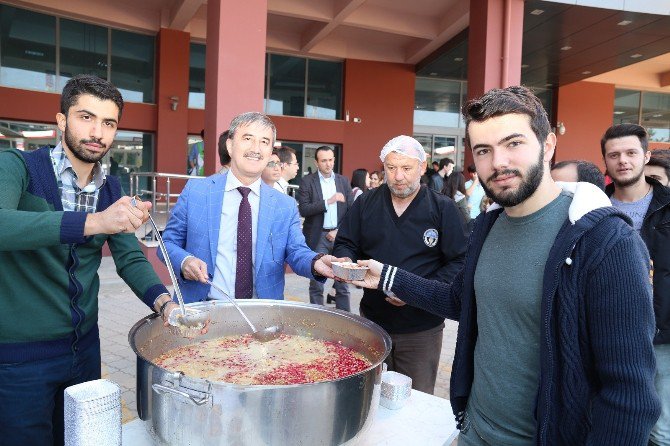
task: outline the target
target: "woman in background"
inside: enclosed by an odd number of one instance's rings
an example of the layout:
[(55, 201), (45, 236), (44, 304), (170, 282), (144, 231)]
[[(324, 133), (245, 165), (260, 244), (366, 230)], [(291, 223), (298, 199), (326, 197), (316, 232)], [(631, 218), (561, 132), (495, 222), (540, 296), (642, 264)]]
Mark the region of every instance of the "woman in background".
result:
[(471, 219), (466, 197), (465, 192), (465, 176), (460, 172), (453, 171), (452, 174), (445, 178), (444, 186), (442, 190), (442, 193), (450, 198), (452, 198), (461, 212), (465, 223), (468, 225)]
[(361, 169), (353, 170), (351, 183), (354, 200), (358, 198), (361, 194), (370, 188), (371, 184), (371, 178), (366, 169)]

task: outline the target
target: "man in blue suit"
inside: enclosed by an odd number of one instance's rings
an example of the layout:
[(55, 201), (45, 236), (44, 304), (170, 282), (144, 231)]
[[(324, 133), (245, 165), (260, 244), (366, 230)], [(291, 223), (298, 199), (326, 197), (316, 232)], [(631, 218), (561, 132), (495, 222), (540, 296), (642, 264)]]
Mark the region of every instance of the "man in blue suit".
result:
[(231, 159), (230, 170), (223, 175), (218, 174), (202, 179), (192, 179), (185, 186), (169, 220), (163, 236), (172, 265), (180, 270), (179, 279), (185, 302), (225, 298), (205, 282), (209, 279), (231, 297), (248, 298), (283, 299), (285, 261), (298, 275), (323, 281), (333, 276), (330, 266), (333, 257), (318, 254), (308, 248), (301, 230), (296, 204), (294, 199), (273, 189), (261, 181), (261, 174), (270, 158), (276, 135), (275, 126), (265, 114), (250, 112), (236, 116), (232, 121), (226, 143)]

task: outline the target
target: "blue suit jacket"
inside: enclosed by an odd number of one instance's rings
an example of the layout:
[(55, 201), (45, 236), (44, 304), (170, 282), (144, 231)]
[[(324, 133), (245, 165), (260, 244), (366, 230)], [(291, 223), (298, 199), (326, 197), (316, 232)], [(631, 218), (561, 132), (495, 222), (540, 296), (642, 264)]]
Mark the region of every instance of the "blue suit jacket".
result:
[[(210, 286), (198, 282), (184, 279), (179, 272), (185, 256), (192, 255), (206, 262), (209, 275), (213, 275), (215, 266), (225, 186), (228, 173), (188, 181), (179, 198), (163, 234), (163, 238), (182, 291), (185, 303), (206, 300)], [(294, 199), (273, 189), (262, 182), (260, 192), (260, 200), (256, 239), (256, 249), (254, 266), (255, 272), (254, 288), (258, 298), (271, 299), (283, 299), (285, 280), (284, 262), (288, 263), (295, 273), (312, 279), (311, 262), (317, 254), (308, 248), (301, 230), (296, 203)], [(164, 261), (162, 254), (159, 250), (159, 258)]]

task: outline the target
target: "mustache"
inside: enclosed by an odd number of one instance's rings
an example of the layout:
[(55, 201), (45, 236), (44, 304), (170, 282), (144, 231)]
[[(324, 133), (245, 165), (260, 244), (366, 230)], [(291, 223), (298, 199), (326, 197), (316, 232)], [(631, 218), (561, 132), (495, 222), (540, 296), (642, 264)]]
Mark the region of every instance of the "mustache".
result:
[(261, 153), (260, 152), (252, 151), (248, 151), (243, 154), (244, 157), (251, 156), (255, 156), (261, 159), (263, 158)]
[(487, 183), (492, 181), (496, 179), (501, 176), (511, 175), (520, 176), (521, 176), (521, 174), (519, 170), (515, 169), (505, 169), (503, 170), (496, 171), (487, 179)]
[(90, 138), (92, 139), (84, 139), (80, 140), (80, 143), (83, 144), (89, 144), (91, 143), (100, 145), (103, 148), (107, 148), (107, 145), (102, 142), (102, 140), (94, 137)]

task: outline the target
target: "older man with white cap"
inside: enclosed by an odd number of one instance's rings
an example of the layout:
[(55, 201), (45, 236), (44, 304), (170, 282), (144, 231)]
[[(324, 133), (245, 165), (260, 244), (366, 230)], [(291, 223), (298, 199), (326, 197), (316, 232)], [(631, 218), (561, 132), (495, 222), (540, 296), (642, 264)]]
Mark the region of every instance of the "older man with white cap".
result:
[[(385, 263), (392, 263), (423, 277), (450, 282), (464, 263), (467, 237), (458, 209), (452, 200), (420, 184), (420, 178), (426, 167), (426, 154), (420, 143), (410, 136), (401, 135), (390, 140), (383, 148), (380, 155), (386, 174), (387, 183), (364, 194), (357, 200), (341, 222), (332, 253), (339, 257), (348, 257), (354, 261), (373, 258)], [(382, 291), (366, 289), (360, 307), (360, 314), (380, 325), (392, 336), (393, 348), (386, 361), (390, 369), (411, 376), (414, 389), (433, 394), (441, 349), (444, 319), (415, 307), (407, 306), (392, 295), (384, 297)]]

